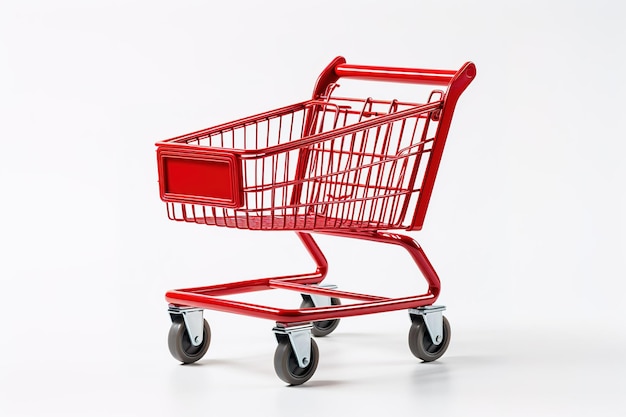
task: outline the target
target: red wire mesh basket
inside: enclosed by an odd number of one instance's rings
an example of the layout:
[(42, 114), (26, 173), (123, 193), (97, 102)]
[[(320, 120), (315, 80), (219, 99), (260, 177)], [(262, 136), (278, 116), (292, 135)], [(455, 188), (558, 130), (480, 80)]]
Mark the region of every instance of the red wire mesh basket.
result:
[[(158, 143), (159, 176), (161, 197), (167, 204), (170, 219), (211, 225), (258, 230), (296, 230), (317, 231), (342, 229), (357, 230), (420, 229), (422, 223), (449, 124), (443, 113), (448, 92), (434, 88), (422, 103), (343, 97), (337, 96), (336, 81), (324, 84), (323, 92), (309, 100)], [(414, 77), (421, 74), (421, 82), (447, 85), (458, 72), (438, 70), (411, 70)], [(346, 65), (333, 68), (345, 77), (367, 78)]]

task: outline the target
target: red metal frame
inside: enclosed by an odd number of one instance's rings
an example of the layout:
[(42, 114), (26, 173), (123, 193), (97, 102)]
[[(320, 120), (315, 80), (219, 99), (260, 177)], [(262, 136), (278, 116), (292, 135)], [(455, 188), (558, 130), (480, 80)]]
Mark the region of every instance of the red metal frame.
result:
[[(428, 291), (421, 295), (399, 298), (390, 298), (342, 291), (312, 286), (321, 283), (326, 276), (328, 266), (325, 256), (313, 238), (309, 233), (296, 232), (316, 264), (315, 272), (288, 276), (263, 278), (238, 282), (201, 287), (173, 290), (166, 293), (166, 301), (177, 306), (190, 306), (246, 315), (271, 320), (282, 323), (297, 323), (332, 319), (419, 307), (434, 304), (440, 292), (440, 281), (433, 267), (417, 242), (406, 235), (382, 232), (348, 232), (327, 233), (337, 236), (355, 238), (390, 244), (398, 245), (408, 251), (428, 283)], [(219, 298), (223, 296), (270, 289), (284, 289), (309, 294), (316, 294), (339, 298), (356, 300), (362, 302), (352, 304), (300, 309), (284, 309)]]
[[(395, 229), (418, 230), (422, 227), (455, 107), (459, 97), (476, 75), (475, 65), (468, 62), (457, 71), (350, 65), (341, 57), (336, 57), (319, 76), (310, 100), (174, 138), (157, 144), (161, 198), (167, 203), (170, 218), (195, 223), (251, 229), (295, 231), (316, 264), (315, 272), (168, 291), (165, 299), (173, 305), (204, 308), (268, 319), (285, 324), (325, 320), (432, 305), (440, 294), (440, 280), (421, 247), (411, 237), (389, 231)], [(328, 265), (323, 253), (309, 232), (314, 232), (397, 245), (407, 250), (428, 283), (428, 291), (423, 294), (399, 298), (390, 298), (317, 287), (326, 277)], [(330, 94), (339, 78), (422, 84), (447, 87), (445, 91), (435, 90), (425, 104), (418, 104), (344, 98), (331, 103)], [(298, 309), (283, 309), (226, 299), (222, 296), (270, 289), (279, 289), (358, 301), (350, 304)], [(393, 129), (402, 136), (408, 120), (415, 125), (408, 147), (393, 152), (387, 149)], [(376, 141), (370, 150), (347, 149), (343, 143), (350, 139), (354, 143), (359, 134), (362, 141)], [(320, 169), (324, 164), (331, 165), (345, 157), (364, 162), (355, 166)], [(270, 141), (272, 123), (278, 126), (276, 143)], [(335, 118), (331, 129), (323, 128), (326, 116)], [(373, 111), (374, 103), (388, 106), (388, 112)], [(301, 129), (294, 133), (295, 116), (301, 117)], [(362, 104), (362, 111), (348, 110), (351, 103)], [(348, 115), (359, 115), (356, 123), (347, 123)], [(433, 137), (428, 137), (431, 120), (436, 129)], [(394, 173), (400, 164), (405, 171), (400, 177)], [(282, 139), (286, 124), (290, 121), (287, 139)], [(376, 132), (371, 140), (367, 135), (372, 131)], [(375, 167), (379, 173), (370, 178)], [(419, 165), (426, 158), (425, 169)], [(266, 128), (267, 136), (258, 132)], [(376, 208), (379, 200), (385, 206)], [(336, 122), (343, 116), (343, 125)]]

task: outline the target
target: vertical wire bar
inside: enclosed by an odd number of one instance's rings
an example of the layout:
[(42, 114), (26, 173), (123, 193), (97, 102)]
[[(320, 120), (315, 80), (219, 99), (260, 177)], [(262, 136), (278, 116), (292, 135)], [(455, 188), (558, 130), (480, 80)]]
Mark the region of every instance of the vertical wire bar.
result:
[[(275, 221), (275, 216), (277, 207), (276, 194), (278, 170), (278, 163), (279, 155), (272, 155), (272, 174), (271, 197), (271, 203), (272, 215), (271, 228), (274, 229)], [(281, 144), (282, 130), (282, 120), (283, 116), (281, 115), (278, 119), (277, 144)]]
[(202, 208), (202, 214), (205, 225), (209, 223), (206, 215), (206, 209), (207, 207), (203, 205)]
[[(306, 197), (304, 203), (305, 206), (312, 203), (317, 188), (315, 182), (317, 181), (310, 178), (315, 178), (318, 171), (321, 167), (320, 160), (320, 146), (324, 147), (323, 144), (310, 145), (308, 179), (303, 184), (303, 190), (306, 183), (306, 191), (305, 195)], [(322, 106), (315, 106), (315, 108), (320, 110), (316, 111), (314, 115), (314, 123), (311, 125), (317, 128), (310, 134), (316, 134), (322, 132), (324, 127), (324, 122), (326, 115), (328, 106), (324, 105)], [(309, 219), (307, 212), (308, 210), (303, 210), (305, 229)], [(313, 227), (315, 227), (315, 217), (313, 217)]]
[[(255, 184), (260, 188), (261, 205), (260, 203), (260, 222), (262, 229), (265, 222), (266, 216), (266, 212), (265, 197), (266, 193), (265, 188), (266, 181), (265, 174), (266, 165), (265, 164), (267, 158), (262, 156), (261, 161), (260, 185), (259, 183)], [(266, 119), (267, 127), (265, 141), (265, 146), (268, 146), (269, 138), (269, 122), (270, 124), (269, 118)], [(258, 123), (256, 128), (257, 140), (257, 144), (259, 138), (259, 128)], [(257, 145), (257, 149), (261, 148)], [(270, 215), (271, 217), (271, 210)], [(259, 209), (259, 207), (256, 208)]]
[[(402, 209), (398, 212), (397, 207), (394, 208), (397, 214), (397, 222), (402, 223), (410, 202), (412, 194), (412, 190), (409, 184), (404, 184), (407, 171), (409, 168), (411, 161), (411, 156), (415, 154), (415, 158), (419, 158), (419, 151), (414, 151), (410, 148), (411, 150), (407, 152), (407, 154), (401, 157), (398, 162), (402, 161), (401, 169), (398, 174), (397, 183), (398, 188), (402, 190), (402, 194), (404, 198)], [(411, 132), (409, 146), (413, 146), (415, 136), (419, 128), (421, 117), (419, 115), (415, 117), (415, 123)], [(414, 159), (413, 164), (414, 169), (416, 162)]]
[[(300, 201), (294, 201), (294, 208), (293, 206), (294, 214), (294, 223), (300, 217), (301, 209), (302, 189), (305, 187), (304, 174), (302, 178), (297, 178), (297, 182), (297, 183), (293, 185), (299, 189), (298, 197)], [(300, 130), (299, 139), (304, 137), (310, 133), (305, 131), (306, 118), (307, 120), (306, 114), (303, 114)], [(314, 118), (311, 122), (311, 126), (315, 125), (316, 121)], [(302, 167), (302, 172), (306, 173), (306, 166)], [(316, 117), (318, 113), (313, 113), (312, 117)], [(308, 159), (303, 162), (308, 163)], [(304, 224), (306, 224), (306, 219), (304, 219)], [(300, 152), (304, 151), (301, 148)], [(294, 176), (294, 180), (296, 179), (296, 176)], [(297, 168), (296, 171), (297, 174)]]
[[(329, 204), (330, 202), (328, 196), (328, 187), (329, 175), (332, 171), (332, 151), (334, 147), (335, 137), (320, 144), (321, 145), (320, 154), (321, 152), (322, 164), (319, 169), (318, 192), (318, 196), (316, 199), (316, 212), (323, 206), (324, 210), (332, 212), (333, 204)], [(338, 115), (338, 109), (332, 108), (333, 118), (330, 124), (328, 131), (334, 130), (336, 126)], [(322, 220), (323, 225), (327, 223), (329, 216), (324, 216)], [(318, 205), (323, 201), (325, 205)], [(320, 220), (316, 216), (316, 222)]]
[[(383, 131), (383, 126), (378, 126), (376, 129), (376, 135), (373, 146), (369, 152), (371, 152), (369, 166), (366, 178), (364, 192), (365, 196), (369, 196), (371, 187), (372, 175), (374, 175), (374, 171), (378, 170), (380, 176), (380, 167), (375, 162), (376, 154), (382, 131)], [(368, 221), (373, 221), (375, 214), (375, 205), (377, 194), (380, 192), (374, 188), (371, 190), (373, 194), (372, 199), (370, 201), (370, 212), (368, 217)], [(384, 126), (387, 128), (388, 124)]]
[[(431, 120), (431, 116), (432, 112), (429, 112), (424, 119), (424, 125), (422, 129), (419, 142), (413, 158), (413, 166), (408, 181), (406, 185), (408, 198), (406, 200), (401, 212), (400, 217), (404, 222), (408, 206), (414, 191), (416, 178), (422, 163), (422, 157), (424, 153), (425, 140), (426, 141)], [(419, 124), (420, 118), (418, 115), (416, 121), (416, 126), (411, 139), (411, 144), (414, 145), (415, 136), (418, 130), (417, 128)], [(418, 202), (421, 195), (421, 185), (418, 196)], [(404, 183), (404, 175), (400, 182)], [(430, 160), (430, 155), (426, 158)], [(407, 155), (407, 160), (410, 158)]]
[[(205, 207), (205, 210), (202, 212), (204, 213), (207, 224), (209, 218), (212, 218), (215, 223), (217, 223), (216, 209), (213, 205), (212, 207)], [(208, 217), (206, 213), (206, 208), (208, 208), (210, 209), (210, 213)], [(226, 218), (224, 221), (226, 222)]]
[(173, 207), (171, 212), (170, 207), (170, 205), (173, 203), (166, 203), (166, 207), (168, 219), (171, 220), (175, 220), (175, 217), (173, 215)]
[[(357, 196), (360, 196), (361, 182), (361, 176), (364, 170), (363, 168), (357, 168), (363, 165), (364, 156), (366, 151), (366, 147), (371, 129), (365, 129), (363, 137), (364, 138), (359, 149), (359, 154), (357, 158), (357, 167), (355, 167), (355, 177), (354, 182), (357, 186)], [(356, 219), (358, 221), (362, 221), (365, 212), (365, 208), (367, 204), (367, 200), (366, 189), (364, 189), (362, 197), (360, 202), (361, 204), (358, 215)], [(354, 221), (354, 217), (351, 217), (351, 220)]]
[[(259, 203), (259, 158), (254, 158), (254, 207), (253, 209), (255, 213), (258, 213)], [(255, 120), (254, 123), (254, 149), (259, 149), (259, 121)], [(250, 214), (251, 210), (246, 211), (246, 218), (250, 226)], [(261, 217), (261, 225), (263, 219)]]
[[(250, 205), (250, 185), (248, 180), (249, 170), (248, 171), (249, 165), (254, 161), (247, 159), (243, 161), (243, 180), (245, 184), (244, 189), (245, 196), (244, 197), (245, 207), (244, 216), (236, 216), (235, 219), (236, 225), (239, 229), (239, 220), (245, 221)], [(243, 132), (243, 149), (248, 150), (247, 143), (248, 142), (247, 135), (247, 130), (245, 125), (240, 128)], [(234, 128), (233, 131), (233, 145), (235, 138)]]
[[(303, 222), (303, 228), (306, 229), (307, 223), (306, 210), (302, 209), (308, 200), (309, 184), (305, 179), (310, 176), (310, 172), (315, 162), (312, 158), (312, 145), (300, 149), (300, 153), (306, 152), (306, 160), (303, 160), (304, 165), (300, 168), (303, 175), (297, 177), (297, 186), (299, 190), (298, 196), (300, 201), (294, 201), (294, 210), (296, 215), (293, 222), (297, 222), (302, 216)], [(303, 117), (303, 124), (301, 130), (301, 137), (310, 136), (315, 132), (318, 121), (319, 114), (318, 110), (319, 106), (315, 105), (308, 108), (309, 114)], [(305, 122), (308, 116), (310, 119), (310, 124), (305, 128)]]
[[(382, 126), (378, 126), (376, 129), (375, 137), (372, 151), (367, 150), (370, 149), (366, 146), (363, 153), (372, 152), (369, 156), (369, 164), (367, 162), (367, 156), (363, 155), (363, 164), (370, 165), (366, 170), (363, 192), (367, 203), (363, 205), (362, 212), (359, 217), (364, 220), (366, 216), (365, 215), (365, 207), (369, 202), (370, 208), (369, 217), (367, 215), (368, 221), (372, 221), (373, 212), (373, 208), (372, 206), (375, 200), (369, 200), (370, 186), (371, 177), (375, 168), (374, 164), (375, 152), (379, 139), (382, 130)], [(365, 170), (361, 170), (361, 174), (365, 171)], [(377, 192), (373, 189), (374, 193)]]
[(184, 221), (189, 221), (187, 214), (186, 204), (182, 204), (182, 214)]
[[(345, 154), (346, 137), (345, 135), (341, 137), (341, 141), (339, 151), (339, 158), (336, 169), (337, 172), (341, 171), (343, 166), (342, 161)], [(336, 217), (339, 218), (343, 218), (343, 214), (346, 210), (349, 204), (344, 201), (337, 204)], [(336, 179), (332, 189), (332, 194), (337, 196), (336, 191), (338, 184), (336, 184), (340, 181), (339, 174), (333, 176)], [(344, 115), (344, 119), (342, 127), (348, 126), (348, 121), (349, 109), (345, 109)], [(348, 160), (348, 156), (346, 154), (346, 161)], [(341, 213), (338, 212), (341, 206)]]
[[(328, 162), (327, 169), (324, 175), (327, 179), (324, 183), (323, 195), (327, 196), (328, 198), (332, 198), (331, 190), (332, 186), (332, 174), (335, 169), (335, 156), (337, 144), (339, 142), (339, 138), (333, 138), (328, 144)], [(332, 204), (327, 204), (330, 208), (329, 212), (325, 219), (326, 220), (330, 217), (337, 218), (337, 212), (339, 208), (339, 202)], [(333, 130), (336, 130), (341, 116), (341, 110), (338, 106), (333, 122)]]
[[(375, 213), (379, 206), (380, 201), (380, 214), (377, 224), (379, 227), (385, 217), (388, 199), (384, 193), (389, 194), (389, 186), (384, 190), (381, 188), (387, 167), (389, 144), (393, 133), (393, 129), (395, 122), (386, 125), (386, 130), (380, 153), (383, 158), (378, 165), (379, 169), (375, 184), (377, 198), (374, 200), (372, 209)], [(396, 113), (398, 106), (398, 101), (394, 99), (390, 104), (388, 114)]]
[[(237, 221), (238, 209), (232, 209), (232, 211), (229, 211), (225, 208), (221, 208), (221, 214), (225, 224), (228, 225), (230, 219), (234, 220), (233, 224), (229, 227), (237, 227)], [(225, 135), (225, 131), (221, 129), (220, 134), (220, 140), (223, 147), (226, 140), (227, 145), (228, 136), (226, 134), (226, 139), (224, 137)], [(243, 168), (243, 172), (244, 172), (241, 186), (245, 191), (245, 161), (242, 161)], [(218, 212), (215, 207), (212, 207), (211, 210), (213, 216), (216, 222), (218, 217)], [(233, 139), (231, 148), (235, 148), (234, 139)], [(234, 129), (231, 130), (233, 131), (232, 135), (234, 138)]]
[[(319, 220), (317, 215), (320, 205), (320, 199), (324, 201), (325, 180), (324, 182), (325, 173), (329, 168), (326, 162), (328, 155), (326, 155), (326, 151), (332, 141), (332, 139), (315, 144), (316, 152), (316, 165), (313, 177), (318, 179), (311, 181), (312, 189), (313, 187), (311, 199), (307, 202), (313, 204), (314, 213), (313, 220), (313, 227), (316, 227)], [(327, 117), (329, 112), (334, 114), (333, 119), (329, 122), (333, 127), (336, 116), (335, 108), (329, 110), (329, 106), (325, 105), (324, 108), (322, 120), (320, 124), (320, 128), (318, 133), (320, 133), (333, 130), (325, 128), (329, 124)]]
[[(325, 143), (325, 153), (328, 153), (327, 157), (328, 161), (325, 170), (320, 173), (321, 177), (320, 182), (321, 186), (320, 193), (322, 197), (318, 202), (323, 202), (323, 205), (318, 206), (319, 209), (323, 209), (325, 215), (322, 218), (324, 227), (327, 226), (329, 219), (336, 218), (336, 212), (338, 208), (337, 201), (331, 191), (333, 176), (334, 164), (335, 166), (334, 157), (334, 151), (337, 145), (338, 138), (334, 138)], [(333, 128), (335, 128), (337, 121), (337, 116), (333, 124)]]
[[(386, 215), (386, 211), (388, 198), (389, 191), (388, 187), (383, 190), (382, 185), (383, 179), (387, 170), (387, 162), (389, 154), (389, 143), (392, 136), (395, 123), (396, 122), (385, 124), (385, 133), (382, 145), (380, 150), (381, 160), (377, 165), (378, 167), (378, 174), (373, 188), (376, 190), (376, 197), (372, 203), (372, 210), (374, 214), (379, 210), (378, 221), (375, 223), (379, 226), (383, 222)], [(387, 114), (391, 114), (397, 111), (398, 105), (395, 99), (390, 102), (390, 105)]]
[(199, 218), (201, 219), (196, 221), (199, 223), (209, 224), (208, 223), (208, 222), (206, 214), (206, 209), (207, 207), (203, 205), (199, 205)]
[[(353, 164), (352, 160), (354, 156), (354, 151), (356, 146), (357, 134), (361, 133), (362, 138), (365, 134), (363, 130), (360, 131), (356, 132), (352, 135), (346, 168), (345, 172), (339, 185), (340, 189), (340, 196), (345, 183), (350, 181), (350, 176), (352, 176), (353, 172), (352, 168)], [(348, 210), (345, 218), (349, 218), (353, 215), (357, 202), (357, 200), (352, 195), (351, 201), (348, 206)], [(371, 98), (367, 98), (364, 102), (363, 107), (357, 119), (356, 123), (361, 121), (367, 105)], [(358, 196), (358, 188), (357, 190), (357, 198)]]
[[(396, 170), (400, 161), (400, 158), (392, 160), (394, 161), (389, 164), (391, 165), (388, 176), (386, 186), (387, 190), (391, 187), (396, 188), (393, 193), (397, 195), (395, 195), (392, 200), (390, 209), (391, 213), (396, 213), (397, 205), (402, 195), (398, 194), (398, 190), (402, 188), (402, 183), (395, 185), (394, 179), (396, 175)], [(404, 133), (407, 121), (407, 119), (402, 119), (400, 126), (400, 130), (398, 138), (398, 143), (401, 143)], [(393, 218), (393, 214), (390, 214), (389, 224), (395, 224), (396, 222)], [(387, 200), (385, 209), (389, 206), (389, 202)], [(398, 155), (397, 150), (394, 156), (397, 157)]]
[[(357, 199), (361, 195), (360, 190), (360, 179), (362, 171), (358, 166), (362, 165), (367, 142), (369, 138), (370, 129), (365, 129), (363, 132), (361, 144), (358, 151), (356, 167), (353, 172), (354, 174), (354, 179), (353, 184), (355, 184), (357, 193), (356, 197)], [(365, 115), (365, 112), (372, 113), (373, 107), (373, 99), (369, 96), (365, 101), (363, 108), (358, 121), (360, 122)], [(357, 220), (363, 215), (367, 200), (362, 199), (359, 202), (361, 206)], [(350, 221), (354, 221), (354, 209), (351, 214), (349, 214)], [(356, 206), (353, 207), (355, 210)]]
[[(414, 145), (414, 139), (419, 123), (419, 116), (417, 116), (410, 136), (411, 138), (408, 143), (409, 149), (405, 155), (401, 155), (400, 148), (400, 145), (394, 154), (398, 157), (394, 162), (392, 171), (389, 180), (393, 187), (397, 188), (396, 193), (398, 193), (392, 205), (392, 211), (397, 219), (392, 222), (393, 224), (400, 223), (405, 211), (410, 201), (411, 191), (407, 186), (405, 190), (404, 180), (413, 152), (410, 147)], [(407, 120), (403, 120), (401, 139), (398, 143), (402, 144), (402, 139), (406, 138), (405, 133)], [(397, 208), (402, 198), (404, 198), (404, 202), (402, 211), (398, 212)], [(398, 171), (398, 164), (400, 164), (400, 168)]]
[[(350, 199), (351, 201), (346, 215), (346, 219), (352, 218), (356, 209), (357, 199), (359, 195), (358, 190), (358, 186), (355, 181), (351, 181), (351, 176), (354, 176), (353, 160), (355, 151), (356, 141), (353, 141), (352, 146), (349, 152), (349, 164), (344, 175), (348, 177), (346, 180), (342, 180), (340, 185), (340, 195), (344, 188), (346, 183), (350, 182), (354, 184), (357, 189), (357, 196), (352, 195)], [(355, 132), (354, 137), (360, 133), (362, 138), (366, 133), (362, 130), (358, 132)]]
[[(393, 123), (384, 124), (384, 132), (383, 139), (380, 150), (381, 160), (374, 163), (374, 161), (377, 150), (380, 132), (382, 131), (382, 125), (377, 132), (377, 136), (373, 151), (371, 163), (372, 165), (368, 174), (367, 184), (370, 185), (371, 179), (371, 175), (376, 168), (377, 172), (373, 189), (374, 194), (371, 206), (370, 220), (374, 221), (379, 202), (383, 197), (385, 193), (380, 187), (382, 183), (382, 179), (384, 175), (386, 165), (384, 161), (386, 156), (393, 127)], [(387, 114), (393, 114), (397, 109), (397, 100), (393, 99), (391, 102)], [(380, 224), (385, 211), (382, 208), (377, 224)]]
[[(286, 219), (288, 212), (287, 206), (289, 199), (289, 188), (293, 189), (293, 185), (286, 185), (290, 180), (290, 159), (291, 151), (288, 151), (285, 156), (284, 177), (285, 183), (285, 187), (283, 195), (283, 203), (284, 211), (283, 213)], [(293, 139), (293, 129), (295, 116), (295, 112), (291, 113), (289, 129), (289, 133), (288, 140), (290, 143)]]
[[(332, 180), (332, 175), (334, 164), (334, 152), (338, 138), (333, 138), (325, 143), (323, 147), (324, 155), (326, 158), (326, 170), (320, 170), (320, 188), (319, 193), (322, 197), (322, 201), (326, 201), (330, 198), (329, 187)], [(328, 212), (328, 215), (323, 218), (326, 223), (329, 217), (337, 217), (336, 212), (338, 208), (338, 204), (327, 204), (324, 206)], [(335, 116), (334, 116), (331, 130), (336, 130), (341, 116), (341, 110), (338, 106), (334, 111)], [(316, 213), (319, 206), (317, 204), (316, 209)], [(319, 203), (320, 199), (318, 197), (317, 202)], [(324, 182), (323, 179), (327, 179)]]
[[(319, 220), (319, 212), (322, 207), (326, 210), (327, 205), (322, 205), (325, 199), (328, 181), (328, 175), (329, 171), (332, 171), (332, 144), (334, 140), (332, 139), (316, 144), (318, 158), (322, 161), (318, 161), (319, 168), (316, 167), (314, 185), (316, 189), (308, 212), (312, 212), (313, 218), (314, 228), (317, 227)], [(331, 122), (331, 128), (329, 131), (335, 130), (338, 116), (338, 111), (333, 108), (330, 112), (335, 113)], [(325, 112), (323, 118), (325, 124), (326, 122), (326, 113), (328, 110), (328, 106), (325, 106)], [(326, 131), (322, 125), (323, 131)]]

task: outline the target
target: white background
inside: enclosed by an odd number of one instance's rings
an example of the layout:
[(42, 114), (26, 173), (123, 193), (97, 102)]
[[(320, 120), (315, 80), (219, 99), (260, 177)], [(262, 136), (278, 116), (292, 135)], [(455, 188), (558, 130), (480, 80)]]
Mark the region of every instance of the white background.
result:
[[(244, 415), (377, 415), (402, 412), (447, 415), (625, 415), (626, 325), (623, 309), (626, 249), (626, 215), (623, 120), (625, 7), (617, 1), (535, 1), (237, 2), (61, 1), (2, 1), (0, 8), (0, 221), (3, 327), (0, 338), (0, 415), (12, 416)], [(271, 362), (275, 345), (271, 322), (207, 311), (214, 338), (206, 358), (194, 366), (179, 366), (167, 352), (166, 337), (169, 325), (163, 293), (168, 289), (310, 270), (313, 266), (292, 233), (249, 233), (168, 222), (158, 192), (154, 142), (307, 98), (321, 69), (338, 54), (352, 63), (454, 69), (472, 59), (479, 73), (459, 102), (423, 232), (414, 233), (440, 274), (454, 339), (441, 361), (423, 365), (410, 354), (405, 338), (410, 324), (405, 311), (344, 320), (333, 335), (319, 341), (321, 356), (317, 374), (304, 386), (289, 389), (275, 376)], [(407, 256), (396, 248), (320, 237), (332, 268), (329, 280), (345, 289), (384, 295), (411, 295), (423, 289)], [(279, 296), (258, 294), (261, 300)]]

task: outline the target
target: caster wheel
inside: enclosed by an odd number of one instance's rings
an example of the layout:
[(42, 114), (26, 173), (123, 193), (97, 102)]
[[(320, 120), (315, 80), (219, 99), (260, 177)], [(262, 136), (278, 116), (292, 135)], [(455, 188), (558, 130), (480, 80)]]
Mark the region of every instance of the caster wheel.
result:
[(431, 339), (425, 323), (423, 317), (420, 316), (415, 318), (411, 326), (408, 337), (409, 347), (414, 356), (426, 362), (434, 361), (440, 358), (446, 351), (450, 342), (451, 330), (448, 320), (443, 316), (443, 340), (439, 345), (435, 345)]
[[(328, 320), (313, 322), (313, 328), (310, 332), (316, 337), (322, 337), (326, 336), (334, 331), (337, 327), (339, 325), (340, 319), (336, 319), (332, 320)], [(301, 304), (299, 308), (310, 308), (315, 307), (310, 297), (304, 296), (304, 299)], [(337, 298), (331, 298), (331, 305), (341, 305), (341, 301)]]
[(193, 363), (197, 361), (203, 357), (207, 351), (209, 347), (211, 339), (211, 331), (208, 322), (204, 319), (203, 334), (203, 342), (198, 346), (194, 346), (191, 342), (184, 321), (180, 320), (180, 321), (173, 322), (168, 335), (168, 345), (171, 355), (176, 359), (186, 364)]
[(285, 382), (291, 385), (300, 385), (306, 382), (312, 377), (316, 370), (319, 358), (319, 353), (317, 345), (315, 341), (311, 338), (311, 356), (308, 364), (305, 368), (301, 368), (293, 351), (291, 344), (288, 339), (280, 340), (274, 356), (274, 367), (278, 377)]

